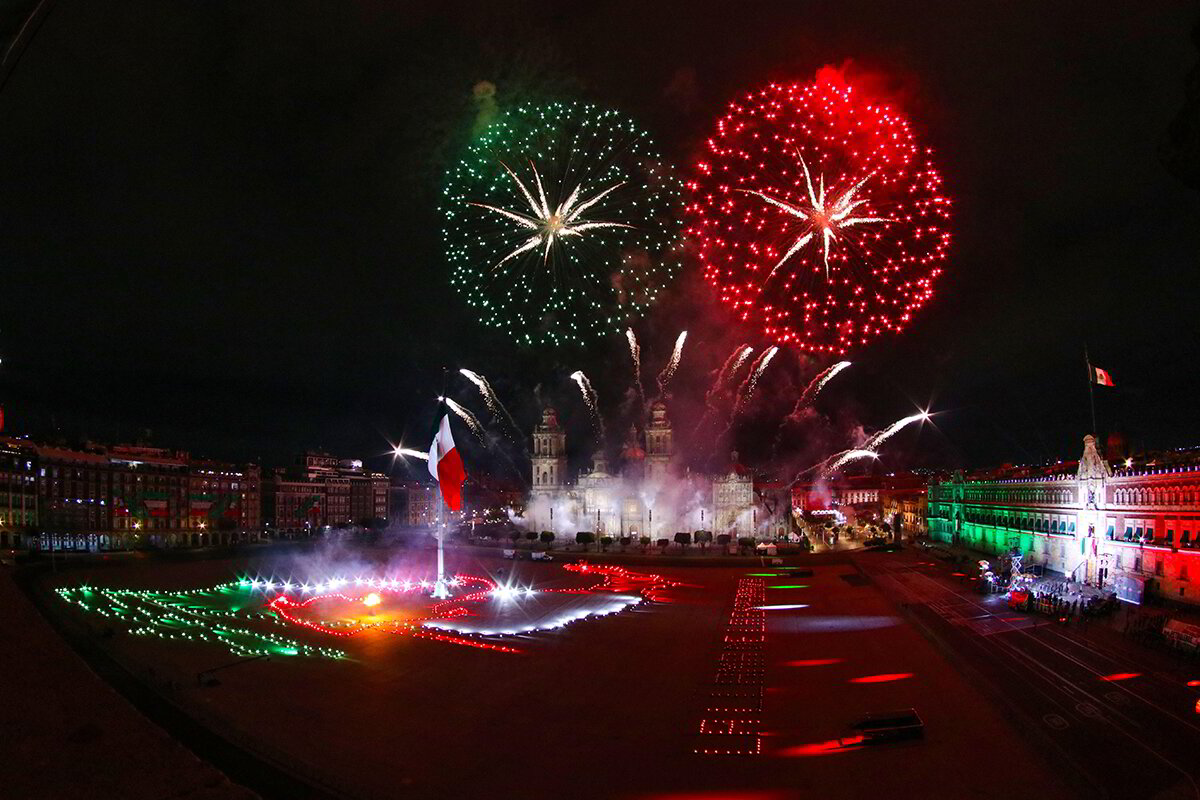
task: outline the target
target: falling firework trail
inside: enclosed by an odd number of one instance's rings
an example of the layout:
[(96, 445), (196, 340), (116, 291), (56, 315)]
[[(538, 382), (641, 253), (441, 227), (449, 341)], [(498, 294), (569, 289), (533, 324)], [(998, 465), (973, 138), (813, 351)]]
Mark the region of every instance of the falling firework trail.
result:
[(414, 458), (427, 461), (429, 457), (427, 453), (407, 448), (395, 448), (394, 452), (397, 456)]
[(929, 417), (928, 412), (923, 412), (902, 418), (883, 430), (875, 434), (866, 441), (861, 447), (865, 450), (876, 451), (880, 445), (896, 433), (914, 422), (925, 420)]
[(811, 405), (824, 387), (830, 380), (843, 370), (852, 365), (850, 361), (840, 361), (819, 373), (810, 382), (798, 398), (790, 414), (782, 420), (775, 437), (772, 448), (772, 459), (776, 455), (782, 442), (786, 424), (791, 421), (799, 421), (803, 410)]
[(601, 441), (605, 439), (604, 425), (603, 420), (599, 413), (598, 406), (598, 396), (585, 374), (581, 371), (576, 371), (569, 376), (578, 386), (590, 413), (594, 426)]
[[(736, 401), (730, 415), (725, 434), (728, 434), (735, 421), (754, 394), (760, 377), (772, 359), (778, 351), (778, 347), (773, 346), (761, 353), (753, 364), (749, 373), (739, 388)], [(744, 357), (739, 362), (744, 361)]]
[(448, 397), (439, 396), (437, 400), (445, 402), (448, 407), (458, 416), (463, 420), (482, 445), (486, 443), (483, 427), (477, 418), (467, 409), (452, 399)]
[(794, 415), (811, 403), (830, 380), (843, 370), (852, 365), (850, 361), (840, 361), (818, 374), (809, 384), (798, 399), (792, 413)]
[(735, 348), (730, 354), (718, 372), (713, 384), (705, 397), (705, 410), (693, 431), (693, 437), (703, 429), (708, 419), (718, 413), (717, 403), (726, 384), (732, 377), (753, 351), (754, 347), (744, 344)]
[(484, 400), (490, 412), (497, 418), (503, 418), (508, 425), (516, 443), (523, 444), (524, 436), (511, 415), (501, 401), (485, 377), (468, 369), (460, 369), (460, 373), (476, 386)]
[(760, 356), (746, 383), (743, 387), (743, 405), (751, 399), (757, 387), (758, 381), (770, 362), (778, 351), (778, 347), (772, 346)]
[(684, 330), (677, 337), (671, 357), (656, 379), (659, 396), (664, 395), (666, 386), (672, 378), (679, 364), (688, 331)]
[(499, 415), (496, 399), (494, 393), (485, 378), (478, 374), (470, 370), (463, 368), (458, 371), (477, 387), (489, 410), (494, 415)]
[(843, 452), (837, 456), (835, 460), (827, 467), (822, 472), (827, 475), (831, 474), (849, 462), (866, 458), (873, 458), (877, 459), (879, 456), (875, 451), (867, 449), (852, 449)]
[(729, 370), (728, 377), (732, 377), (741, 367), (752, 353), (754, 348), (749, 346), (744, 346)]
[(635, 385), (641, 406), (642, 413), (644, 416), (646, 406), (644, 393), (641, 376), (640, 347), (632, 328), (628, 328), (626, 332), (626, 337), (628, 342), (633, 365), (633, 373)]

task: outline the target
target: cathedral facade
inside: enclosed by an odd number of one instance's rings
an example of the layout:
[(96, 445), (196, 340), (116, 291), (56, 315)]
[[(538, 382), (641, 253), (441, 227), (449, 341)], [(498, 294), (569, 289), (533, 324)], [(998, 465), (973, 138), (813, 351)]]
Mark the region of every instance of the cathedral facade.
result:
[(710, 530), (714, 535), (752, 536), (756, 526), (752, 475), (733, 458), (729, 472), (716, 476), (677, 472), (673, 460), (673, 435), (665, 403), (653, 402), (643, 444), (636, 430), (632, 429), (621, 452), (619, 468), (613, 468), (602, 454), (594, 457), (591, 469), (576, 476), (569, 475), (566, 453), (566, 436), (554, 409), (547, 407), (533, 434), (531, 490), (525, 516), (527, 528), (552, 531), (559, 537), (572, 538), (577, 531), (593, 531), (597, 536), (672, 539), (676, 531)]

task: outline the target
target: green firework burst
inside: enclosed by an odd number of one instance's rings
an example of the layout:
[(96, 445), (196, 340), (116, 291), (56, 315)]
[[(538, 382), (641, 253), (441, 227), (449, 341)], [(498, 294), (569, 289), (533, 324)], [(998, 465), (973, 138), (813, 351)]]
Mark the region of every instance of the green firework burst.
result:
[(647, 132), (620, 112), (582, 103), (554, 103), (542, 105), (522, 105), (504, 114), (480, 133), (460, 162), (449, 171), (442, 205), (445, 221), (443, 240), (453, 283), (485, 326), (508, 334), (522, 344), (559, 346), (580, 343), (619, 331), (645, 312), (677, 271), (680, 184)]

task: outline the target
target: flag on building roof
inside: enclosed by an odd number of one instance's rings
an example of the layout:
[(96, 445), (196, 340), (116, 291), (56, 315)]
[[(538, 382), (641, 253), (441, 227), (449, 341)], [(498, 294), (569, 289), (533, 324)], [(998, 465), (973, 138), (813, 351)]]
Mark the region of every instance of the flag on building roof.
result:
[(428, 468), (431, 474), (438, 481), (444, 501), (452, 511), (460, 510), (462, 503), (462, 484), (466, 478), (465, 470), (460, 456), (457, 451), (451, 432), (448, 415), (444, 415), (429, 450)]
[(1089, 364), (1089, 377), (1092, 383), (1098, 385), (1112, 387), (1116, 386), (1111, 376), (1106, 370), (1093, 366)]

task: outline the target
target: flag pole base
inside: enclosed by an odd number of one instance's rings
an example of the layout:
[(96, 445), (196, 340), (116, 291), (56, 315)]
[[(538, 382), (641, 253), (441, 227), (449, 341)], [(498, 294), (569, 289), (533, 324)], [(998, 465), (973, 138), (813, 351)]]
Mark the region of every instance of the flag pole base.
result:
[(446, 599), (450, 597), (450, 593), (447, 586), (446, 582), (442, 580), (439, 580), (435, 582), (431, 596), (437, 599)]

